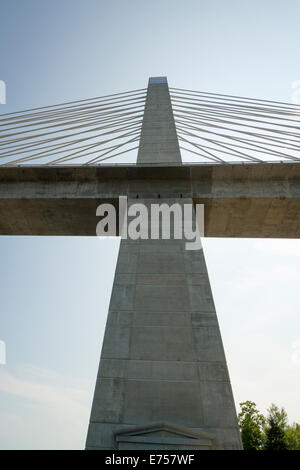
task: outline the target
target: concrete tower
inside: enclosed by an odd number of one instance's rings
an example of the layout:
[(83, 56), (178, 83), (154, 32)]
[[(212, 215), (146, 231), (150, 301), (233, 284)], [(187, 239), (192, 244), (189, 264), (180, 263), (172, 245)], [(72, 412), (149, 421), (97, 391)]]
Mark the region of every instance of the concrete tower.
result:
[[(185, 240), (128, 240), (121, 241), (95, 391), (87, 440), (87, 449), (241, 449), (241, 442), (228, 372), (205, 261), (202, 249), (191, 251), (185, 249)], [(182, 165), (167, 81), (163, 76), (149, 79), (137, 165), (150, 166)], [(147, 198), (147, 180), (142, 180), (134, 199), (128, 199), (128, 205), (139, 201), (148, 206), (155, 200)], [(182, 204), (193, 203), (191, 199), (160, 194), (154, 203)]]

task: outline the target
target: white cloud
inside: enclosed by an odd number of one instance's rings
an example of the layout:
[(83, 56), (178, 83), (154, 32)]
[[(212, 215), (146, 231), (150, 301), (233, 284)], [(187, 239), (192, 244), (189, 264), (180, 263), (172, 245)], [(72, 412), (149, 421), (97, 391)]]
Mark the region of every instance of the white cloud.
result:
[[(79, 449), (84, 447), (88, 421), (89, 417), (91, 396), (90, 391), (63, 384), (64, 380), (62, 376), (46, 369), (42, 369), (31, 365), (26, 365), (11, 373), (6, 369), (0, 369), (0, 392), (2, 392), (2, 401), (5, 405), (5, 397), (14, 397), (14, 400), (7, 400), (5, 412), (0, 410), (0, 425), (1, 447), (6, 448), (15, 444), (15, 448), (52, 449)], [(18, 415), (14, 408), (18, 408)]]

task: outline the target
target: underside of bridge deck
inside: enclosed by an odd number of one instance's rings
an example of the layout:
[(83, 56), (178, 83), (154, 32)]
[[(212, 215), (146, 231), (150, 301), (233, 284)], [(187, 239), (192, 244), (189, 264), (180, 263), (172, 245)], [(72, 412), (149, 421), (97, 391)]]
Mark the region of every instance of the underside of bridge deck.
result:
[(205, 218), (205, 237), (227, 237), (298, 238), (300, 234), (300, 165), (296, 163), (282, 164), (189, 165), (117, 165), (97, 167), (20, 167), (1, 168), (0, 173), (0, 235), (42, 235), (75, 236), (96, 236), (96, 208), (101, 202), (112, 203), (118, 210), (118, 197), (122, 195), (131, 198), (147, 198), (184, 197), (193, 198), (194, 202), (204, 204)]

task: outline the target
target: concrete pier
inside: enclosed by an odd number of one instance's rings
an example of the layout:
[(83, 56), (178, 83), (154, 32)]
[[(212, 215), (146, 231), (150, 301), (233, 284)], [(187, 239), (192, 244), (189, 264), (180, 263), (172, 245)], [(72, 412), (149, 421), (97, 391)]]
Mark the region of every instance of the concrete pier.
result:
[[(87, 443), (87, 449), (241, 449), (241, 442), (229, 377), (203, 251), (189, 251), (185, 249), (185, 240), (122, 240), (116, 270), (90, 421)], [(159, 161), (181, 164), (179, 149), (166, 81), (155, 79), (149, 83), (138, 163), (155, 163)], [(139, 202), (150, 208), (151, 203), (179, 204), (183, 208), (183, 204), (193, 204), (192, 198), (156, 198), (128, 199), (129, 205)]]

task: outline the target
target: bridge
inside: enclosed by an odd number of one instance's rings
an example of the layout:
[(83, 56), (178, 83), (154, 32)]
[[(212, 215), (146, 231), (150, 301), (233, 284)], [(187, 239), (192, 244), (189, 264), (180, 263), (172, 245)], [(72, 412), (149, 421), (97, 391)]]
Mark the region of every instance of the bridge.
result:
[[(118, 209), (118, 196), (127, 196), (129, 206), (138, 200), (147, 206), (153, 202), (204, 204), (204, 234), (208, 237), (253, 237), (298, 238), (300, 231), (300, 208), (299, 105), (170, 88), (165, 77), (149, 78), (148, 88), (113, 95), (1, 115), (0, 172), (0, 235), (96, 236), (96, 209), (100, 203), (109, 202)], [(87, 449), (241, 449), (241, 442), (228, 372), (203, 252), (185, 250), (184, 240), (122, 240), (114, 281), (87, 439)], [(129, 156), (130, 163), (121, 160)]]

